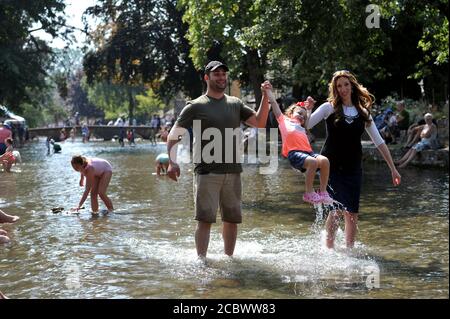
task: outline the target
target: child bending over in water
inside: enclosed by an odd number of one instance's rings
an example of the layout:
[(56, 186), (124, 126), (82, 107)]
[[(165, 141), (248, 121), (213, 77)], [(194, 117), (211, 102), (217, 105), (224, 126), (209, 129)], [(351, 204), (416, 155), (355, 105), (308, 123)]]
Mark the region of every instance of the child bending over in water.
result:
[(167, 172), (167, 171), (169, 164), (169, 157), (167, 153), (161, 153), (156, 157), (155, 162), (156, 168), (155, 166), (157, 176), (165, 175)]
[(77, 211), (81, 208), (90, 192), (91, 196), (91, 205), (92, 213), (94, 216), (98, 215), (99, 204), (98, 203), (98, 195), (105, 204), (109, 212), (113, 212), (113, 206), (112, 202), (106, 193), (109, 184), (112, 176), (112, 166), (108, 161), (98, 158), (88, 158), (78, 155), (72, 157), (71, 163), (74, 170), (81, 173), (79, 185), (82, 187), (84, 184), (84, 178), (86, 178), (85, 190), (80, 200), (78, 207), (72, 209)]
[[(309, 142), (306, 129), (308, 118), (308, 113), (306, 108), (309, 104), (313, 105), (315, 101), (310, 97), (304, 102), (299, 102), (288, 107), (284, 115), (281, 111), (276, 101), (271, 89), (269, 89), (268, 95), (273, 112), (278, 122), (282, 138), (282, 155), (288, 158), (292, 167), (305, 173), (305, 192), (303, 196), (303, 200), (314, 205), (319, 203), (332, 204), (333, 200), (326, 191), (329, 175), (329, 162), (327, 158), (321, 155), (314, 153)], [(318, 193), (314, 192), (313, 185), (315, 174), (318, 169), (320, 170), (320, 188)]]

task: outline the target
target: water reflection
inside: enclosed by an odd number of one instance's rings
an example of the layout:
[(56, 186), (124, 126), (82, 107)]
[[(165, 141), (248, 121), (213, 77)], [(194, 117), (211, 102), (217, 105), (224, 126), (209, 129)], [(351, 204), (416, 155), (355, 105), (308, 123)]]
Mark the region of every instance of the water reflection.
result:
[[(93, 142), (88, 144), (64, 142), (62, 153), (46, 157), (45, 141), (41, 140), (22, 150), (23, 163), (11, 174), (0, 174), (0, 205), (5, 211), (20, 215), (21, 222), (3, 227), (11, 234), (12, 244), (0, 247), (0, 289), (13, 298), (305, 298), (398, 298), (423, 297), (448, 298), (448, 172), (410, 169), (402, 171), (403, 185), (399, 188), (392, 187), (386, 165), (366, 165), (361, 203), (360, 232), (355, 250), (346, 252), (342, 231), (338, 231), (336, 251), (324, 248), (323, 221), (317, 221), (315, 211), (301, 200), (304, 184), (303, 177), (292, 170), (282, 159), (276, 175), (259, 175), (257, 165), (247, 165), (244, 170), (243, 223), (240, 227), (235, 257), (224, 257), (219, 224), (213, 226), (207, 260), (204, 264), (195, 257), (191, 166), (183, 163), (181, 179), (177, 184), (152, 175), (155, 157), (165, 149), (164, 145), (152, 146), (146, 143), (124, 148), (109, 142)], [(51, 213), (50, 207), (61, 206), (68, 208), (76, 206), (83, 190), (78, 185), (78, 175), (70, 166), (70, 158), (75, 153), (102, 157), (113, 163), (114, 173), (109, 189), (117, 211), (109, 216), (92, 219), (87, 208), (78, 215)], [(379, 275), (379, 288), (368, 289), (367, 278)]]

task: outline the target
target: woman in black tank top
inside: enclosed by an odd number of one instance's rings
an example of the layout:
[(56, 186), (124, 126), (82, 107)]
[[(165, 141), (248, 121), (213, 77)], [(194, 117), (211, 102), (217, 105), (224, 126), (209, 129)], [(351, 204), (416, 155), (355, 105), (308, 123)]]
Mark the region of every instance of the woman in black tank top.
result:
[[(356, 237), (359, 206), (360, 192), (362, 181), (362, 153), (361, 138), (366, 128), (371, 129), (372, 121), (369, 113), (374, 100), (372, 95), (356, 80), (355, 76), (348, 71), (336, 71), (329, 85), (329, 94), (328, 101), (333, 110), (326, 120), (327, 137), (321, 153), (329, 159), (330, 165), (330, 174), (328, 191), (333, 199), (343, 205), (335, 206), (333, 212), (329, 214), (326, 224), (327, 234), (327, 247), (333, 248), (336, 231), (338, 227), (339, 216), (344, 214), (346, 246), (352, 249)], [(400, 185), (401, 177), (396, 169), (388, 148), (380, 137), (380, 143), (377, 147), (391, 170), (393, 185)]]

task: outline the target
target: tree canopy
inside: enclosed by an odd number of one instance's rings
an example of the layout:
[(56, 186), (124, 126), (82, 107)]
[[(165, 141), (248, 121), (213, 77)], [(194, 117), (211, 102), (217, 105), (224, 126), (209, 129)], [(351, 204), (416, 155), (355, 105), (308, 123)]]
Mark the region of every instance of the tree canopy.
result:
[(49, 82), (45, 78), (48, 74), (53, 58), (53, 51), (46, 42), (35, 36), (34, 31), (43, 30), (54, 37), (68, 38), (71, 29), (65, 27), (65, 19), (63, 15), (65, 5), (63, 0), (45, 0), (25, 1), (3, 0), (0, 3), (0, 103), (7, 104), (12, 110), (19, 110), (22, 103), (34, 101), (31, 92), (46, 88)]
[[(340, 0), (336, 1), (314, 0), (201, 0), (98, 0), (84, 12), (85, 28), (88, 37), (81, 65), (73, 62), (81, 59), (81, 52), (69, 49), (57, 50), (35, 35), (37, 30), (43, 30), (55, 37), (66, 39), (70, 43), (71, 28), (66, 25), (64, 14), (65, 0), (47, 0), (25, 1), (0, 0), (0, 102), (16, 112), (26, 111), (30, 113), (57, 114), (61, 117), (77, 111), (86, 116), (100, 116), (113, 117), (127, 112), (130, 118), (139, 117), (145, 120), (146, 116), (168, 104), (180, 91), (188, 98), (195, 98), (203, 92), (202, 74), (204, 66), (209, 60), (220, 59), (230, 67), (230, 78), (239, 80), (245, 92), (254, 94), (257, 106), (261, 97), (260, 84), (264, 79), (270, 79), (276, 88), (293, 99), (301, 99), (310, 94), (322, 100), (327, 96), (327, 84), (335, 70), (344, 69), (352, 71), (365, 86), (380, 99), (393, 94), (403, 98), (422, 99), (433, 104), (448, 100), (448, 57), (449, 53), (448, 2), (444, 0), (413, 1), (409, 0)], [(38, 122), (49, 118), (41, 116)]]

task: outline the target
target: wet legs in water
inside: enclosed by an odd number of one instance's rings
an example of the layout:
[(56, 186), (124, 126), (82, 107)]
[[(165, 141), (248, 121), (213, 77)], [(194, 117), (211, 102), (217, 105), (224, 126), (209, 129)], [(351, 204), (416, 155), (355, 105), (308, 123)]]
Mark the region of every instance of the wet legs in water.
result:
[(237, 224), (233, 223), (223, 222), (222, 236), (224, 241), (224, 251), (226, 255), (231, 256), (233, 255), (235, 247), (237, 236)]
[(326, 240), (326, 244), (328, 248), (334, 248), (334, 244), (336, 232), (338, 228), (339, 220), (340, 215), (344, 214), (345, 226), (345, 236), (346, 244), (347, 248), (353, 248), (357, 232), (357, 222), (358, 218), (357, 214), (352, 213), (345, 211), (332, 211), (328, 216), (326, 223), (326, 229), (327, 235)]
[[(199, 221), (197, 227), (195, 234), (195, 239), (197, 254), (200, 257), (206, 257), (207, 252), (209, 244), (211, 223), (207, 223)], [(231, 256), (233, 255), (235, 247), (237, 235), (237, 224), (233, 223), (223, 222), (222, 236), (224, 241), (224, 251), (226, 255)]]
[(99, 206), (98, 201), (98, 195), (105, 204), (108, 210), (108, 212), (112, 212), (114, 208), (112, 202), (106, 193), (108, 186), (112, 176), (112, 172), (105, 172), (100, 178), (96, 178), (95, 183), (92, 188), (90, 196), (91, 196), (91, 209), (94, 214), (98, 213)]
[(197, 254), (200, 257), (206, 257), (206, 255), (209, 243), (211, 223), (207, 223), (199, 221), (195, 232), (195, 239)]

